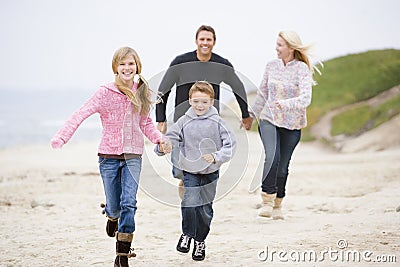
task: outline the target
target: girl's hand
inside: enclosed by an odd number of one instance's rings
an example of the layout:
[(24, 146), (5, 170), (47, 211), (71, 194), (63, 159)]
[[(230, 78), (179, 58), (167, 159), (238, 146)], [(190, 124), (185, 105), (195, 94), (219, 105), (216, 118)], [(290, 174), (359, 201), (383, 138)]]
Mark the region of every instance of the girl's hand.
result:
[(215, 159), (213, 155), (211, 154), (206, 154), (201, 157), (205, 160), (207, 161), (205, 162), (211, 163), (215, 163)]
[(51, 141), (51, 145), (53, 149), (61, 149), (62, 147), (65, 143), (63, 139), (59, 138), (52, 138)]

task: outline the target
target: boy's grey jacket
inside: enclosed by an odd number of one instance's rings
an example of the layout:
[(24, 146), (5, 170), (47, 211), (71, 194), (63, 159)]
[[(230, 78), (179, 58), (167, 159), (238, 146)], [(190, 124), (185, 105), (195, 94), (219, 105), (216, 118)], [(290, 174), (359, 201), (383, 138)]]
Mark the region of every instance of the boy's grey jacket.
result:
[[(191, 107), (170, 129), (166, 135), (171, 141), (173, 146), (173, 150), (179, 149), (179, 159), (175, 163), (175, 167), (191, 173), (205, 174), (214, 172), (219, 169), (222, 164), (230, 160), (233, 156), (236, 146), (236, 140), (233, 132), (229, 130), (227, 126), (219, 115), (217, 109), (213, 105), (205, 115), (197, 116)], [(205, 154), (213, 154), (216, 163), (207, 163), (201, 156)], [(155, 150), (157, 154), (162, 155), (157, 146)]]

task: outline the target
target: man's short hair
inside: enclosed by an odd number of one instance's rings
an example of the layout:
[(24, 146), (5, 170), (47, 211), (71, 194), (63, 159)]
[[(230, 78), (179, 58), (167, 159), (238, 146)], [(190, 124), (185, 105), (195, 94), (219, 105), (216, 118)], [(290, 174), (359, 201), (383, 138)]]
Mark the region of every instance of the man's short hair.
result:
[(208, 31), (212, 33), (214, 38), (214, 41), (216, 41), (216, 36), (215, 31), (211, 26), (203, 25), (201, 26), (200, 26), (196, 32), (196, 41), (197, 39), (197, 38), (200, 32), (203, 31)]

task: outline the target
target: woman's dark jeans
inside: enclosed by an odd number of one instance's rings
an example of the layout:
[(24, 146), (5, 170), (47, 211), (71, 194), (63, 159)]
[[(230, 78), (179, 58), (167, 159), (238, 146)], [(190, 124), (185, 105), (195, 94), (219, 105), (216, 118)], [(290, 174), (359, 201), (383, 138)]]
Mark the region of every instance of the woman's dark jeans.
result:
[(258, 128), (261, 139), (264, 147), (265, 157), (262, 180), (262, 191), (271, 194), (277, 193), (277, 198), (283, 198), (285, 195), (285, 188), (289, 171), (289, 163), (294, 150), (300, 140), (301, 134), (301, 130), (290, 130), (276, 126), (265, 120), (260, 120)]

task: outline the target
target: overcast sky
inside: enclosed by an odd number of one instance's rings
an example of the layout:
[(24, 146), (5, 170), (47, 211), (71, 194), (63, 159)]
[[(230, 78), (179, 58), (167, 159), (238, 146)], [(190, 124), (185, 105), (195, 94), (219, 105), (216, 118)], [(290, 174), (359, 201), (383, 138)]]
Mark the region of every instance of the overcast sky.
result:
[(143, 73), (148, 80), (165, 70), (176, 55), (196, 49), (194, 33), (201, 24), (211, 25), (216, 29), (217, 41), (214, 51), (230, 60), (236, 69), (257, 85), (259, 84), (266, 62), (275, 58), (275, 44), (277, 33), (281, 30), (295, 30), (305, 43), (315, 43), (314, 53), (323, 60), (352, 53), (357, 53), (372, 49), (396, 48), (400, 50), (400, 24), (399, 20), (400, 0), (288, 0), (284, 1), (252, 0), (245, 1), (225, 0), (182, 1), (176, 0), (161, 1), (149, 0), (144, 1), (128, 0), (2, 0), (0, 4), (0, 65), (0, 90), (8, 89), (29, 90), (95, 90), (99, 85), (113, 80), (111, 65), (112, 56), (116, 49), (122, 46), (130, 46), (137, 50), (143, 62)]

